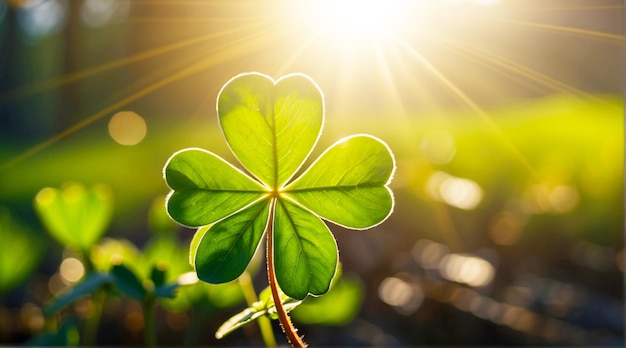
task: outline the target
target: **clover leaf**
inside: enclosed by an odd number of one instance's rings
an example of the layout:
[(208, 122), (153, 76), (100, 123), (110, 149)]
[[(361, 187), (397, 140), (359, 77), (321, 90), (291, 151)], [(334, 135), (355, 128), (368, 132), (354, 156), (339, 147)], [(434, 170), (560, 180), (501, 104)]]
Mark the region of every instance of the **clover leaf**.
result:
[(352, 229), (367, 229), (384, 221), (393, 211), (393, 195), (388, 186), (395, 170), (395, 162), (389, 147), (382, 141), (370, 135), (354, 135), (340, 140), (327, 149), (300, 177), (294, 178), (319, 139), (324, 121), (324, 105), (321, 91), (309, 77), (301, 74), (287, 75), (276, 81), (260, 73), (248, 73), (233, 77), (218, 94), (217, 109), (219, 123), (229, 147), (246, 171), (238, 169), (213, 153), (197, 148), (184, 149), (172, 155), (165, 165), (164, 177), (172, 191), (166, 198), (168, 214), (178, 223), (191, 227), (210, 226), (199, 229), (192, 243), (191, 257), (199, 279), (212, 283), (222, 283), (234, 280), (242, 274), (258, 248), (263, 235), (268, 234), (268, 251), (272, 247), (273, 268), (279, 286), (286, 295), (300, 301), (308, 295), (321, 295), (327, 292), (337, 267), (338, 251), (334, 237), (322, 219)]

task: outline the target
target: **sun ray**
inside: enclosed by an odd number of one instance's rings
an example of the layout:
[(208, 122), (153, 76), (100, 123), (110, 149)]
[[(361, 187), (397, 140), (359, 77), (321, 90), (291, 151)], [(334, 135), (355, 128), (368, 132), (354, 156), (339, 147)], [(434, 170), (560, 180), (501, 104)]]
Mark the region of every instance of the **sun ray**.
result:
[(164, 6), (192, 6), (195, 8), (202, 5), (209, 6), (222, 6), (234, 8), (240, 7), (242, 4), (255, 5), (249, 1), (243, 0), (213, 0), (209, 1), (203, 0), (133, 0), (133, 5), (149, 6), (153, 5)]
[(603, 32), (577, 28), (565, 26), (541, 23), (526, 21), (500, 18), (486, 17), (478, 17), (476, 19), (519, 26), (542, 30), (554, 33), (558, 33), (570, 35), (581, 38), (599, 40), (599, 41), (621, 46), (624, 45), (624, 35), (614, 34)]
[(480, 107), (465, 93), (443, 74), (427, 59), (413, 47), (401, 40), (399, 44), (425, 68), (429, 72), (436, 77), (437, 80), (466, 105), (484, 122), (491, 128), (494, 133), (509, 149), (514, 156), (529, 172), (535, 181), (540, 182), (540, 177), (537, 171), (524, 155), (520, 151), (505, 135), (486, 112)]
[(276, 71), (276, 76), (281, 76), (287, 73), (287, 71), (292, 64), (306, 52), (306, 50), (310, 48), (315, 41), (319, 40), (321, 32), (316, 32), (311, 35), (295, 49), (291, 55), (286, 59)]
[[(426, 110), (434, 110), (438, 112), (443, 111), (444, 106), (436, 101), (436, 99), (432, 94), (433, 89), (429, 87), (427, 83), (419, 83), (417, 78), (413, 76), (420, 71), (414, 68), (412, 59), (410, 64), (401, 59), (407, 56), (397, 51), (398, 45), (389, 45), (389, 47), (393, 47), (394, 51), (393, 54), (387, 55), (387, 58), (392, 60), (392, 64), (396, 77), (396, 83), (406, 87), (402, 89), (414, 91), (411, 96), (419, 100), (415, 103)], [(399, 78), (404, 78), (400, 81), (398, 81)], [(400, 40), (398, 37), (396, 40)]]
[(178, 42), (165, 46), (149, 50), (122, 58), (110, 61), (101, 65), (65, 75), (57, 78), (42, 81), (29, 85), (9, 90), (0, 95), (0, 103), (5, 103), (9, 101), (26, 97), (38, 93), (57, 88), (103, 73), (122, 67), (136, 63), (197, 44), (233, 34), (261, 27), (263, 24), (251, 24), (246, 26), (209, 34)]
[(154, 23), (158, 24), (173, 23), (183, 24), (206, 23), (220, 23), (220, 24), (233, 22), (240, 23), (247, 23), (250, 21), (249, 18), (259, 18), (255, 16), (247, 18), (230, 18), (208, 17), (142, 17), (136, 16), (138, 17), (129, 17), (126, 21), (127, 23), (132, 24)]
[(482, 67), (498, 73), (519, 84), (529, 89), (539, 93), (544, 93), (551, 89), (544, 84), (539, 84), (533, 81), (526, 76), (524, 76), (507, 68), (504, 68), (497, 64), (495, 64), (487, 59), (478, 55), (474, 55), (456, 45), (439, 40), (435, 40), (433, 41), (441, 45), (454, 52), (464, 59), (479, 65)]
[(215, 48), (215, 52), (204, 59), (162, 79), (106, 107), (44, 141), (32, 147), (2, 164), (0, 164), (0, 172), (32, 156), (100, 119), (133, 102), (155, 91), (181, 79), (187, 77), (214, 66), (225, 62), (242, 54), (254, 51), (277, 39), (273, 28), (262, 32), (258, 32), (222, 45)]
[(513, 61), (497, 55), (463, 43), (457, 40), (447, 39), (440, 37), (437, 40), (448, 47), (457, 49), (469, 55), (483, 60), (488, 63), (516, 74), (524, 78), (537, 83), (557, 92), (568, 93), (591, 100), (598, 102), (607, 102), (591, 94), (550, 77)]
[[(403, 123), (407, 127), (400, 127), (405, 130), (402, 134), (408, 135), (408, 140), (405, 136), (400, 143), (406, 144), (413, 151), (419, 152), (420, 146), (419, 138), (412, 122), (402, 101), (399, 97), (399, 91), (395, 82), (394, 82), (388, 58), (385, 54), (386, 50), (378, 44), (375, 51), (379, 65), (383, 71), (383, 77), (390, 95), (392, 99), (402, 111), (399, 117), (403, 119)], [(465, 247), (452, 218), (451, 218), (448, 205), (432, 202), (430, 205), (433, 210), (435, 221), (439, 229), (442, 238), (448, 246), (454, 250), (465, 250)], [(434, 167), (428, 162), (422, 163), (429, 171), (434, 172)]]
[(393, 80), (393, 76), (388, 59), (385, 53), (386, 51), (379, 43), (375, 48), (375, 53), (378, 64), (382, 71), (382, 75), (386, 86), (385, 90), (387, 91), (393, 102), (396, 109), (400, 109), (402, 117), (406, 118), (407, 114), (407, 111), (400, 97), (399, 98), (400, 92), (397, 85)]
[(560, 7), (539, 8), (535, 8), (528, 9), (526, 10), (542, 11), (540, 12), (547, 11), (593, 11), (616, 10), (623, 10), (625, 6), (621, 5), (601, 5), (599, 6), (577, 6), (565, 7), (559, 6)]

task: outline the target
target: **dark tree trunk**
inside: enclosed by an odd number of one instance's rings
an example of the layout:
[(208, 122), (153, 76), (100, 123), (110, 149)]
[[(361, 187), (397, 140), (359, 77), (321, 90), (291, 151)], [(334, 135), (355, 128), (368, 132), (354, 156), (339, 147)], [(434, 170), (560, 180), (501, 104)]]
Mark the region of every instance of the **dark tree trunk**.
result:
[[(4, 31), (4, 36), (0, 44), (0, 96), (4, 95), (7, 91), (15, 87), (17, 82), (17, 73), (15, 68), (18, 64), (19, 58), (18, 54), (19, 48), (16, 18), (16, 9), (12, 7), (8, 7), (4, 19), (1, 23), (0, 30)], [(0, 100), (0, 138), (6, 139), (15, 136), (15, 131), (17, 127), (15, 116), (16, 112), (15, 104), (4, 100)]]
[[(64, 41), (63, 75), (65, 75), (73, 73), (81, 69), (82, 57), (82, 47), (81, 43), (82, 29), (79, 14), (82, 1), (74, 0), (68, 2), (69, 6), (68, 11), (68, 19), (63, 33)], [(83, 112), (82, 97), (80, 89), (80, 82), (68, 84), (62, 87), (59, 106), (57, 112), (57, 131), (60, 132), (70, 127), (80, 121), (84, 117)]]

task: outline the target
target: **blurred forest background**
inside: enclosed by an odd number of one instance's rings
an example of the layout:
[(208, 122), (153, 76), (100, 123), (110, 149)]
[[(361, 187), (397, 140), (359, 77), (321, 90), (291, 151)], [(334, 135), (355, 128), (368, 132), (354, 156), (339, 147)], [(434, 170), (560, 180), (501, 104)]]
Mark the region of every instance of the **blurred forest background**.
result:
[[(42, 343), (82, 344), (93, 301), (89, 295), (49, 318), (43, 308), (85, 275), (85, 257), (104, 270), (113, 254), (140, 269), (147, 259), (167, 264), (173, 276), (189, 271), (186, 249), (194, 232), (169, 223), (162, 207), (168, 190), (161, 173), (170, 154), (185, 147), (203, 147), (235, 163), (216, 122), (215, 99), (222, 85), (240, 72), (257, 71), (276, 78), (297, 71), (311, 76), (323, 90), (326, 106), (325, 129), (311, 158), (344, 134), (369, 133), (388, 142), (399, 164), (392, 185), (396, 198), (395, 213), (384, 223), (368, 231), (349, 231), (333, 225), (344, 273), (336, 292), (294, 311), (294, 322), (312, 346), (424, 346), (495, 345), (624, 346), (623, 109), (623, 2), (615, 0), (264, 1), (248, 0), (0, 0), (0, 344)], [(212, 336), (221, 323), (247, 306), (235, 284), (184, 292), (179, 298), (160, 302), (156, 309), (157, 340), (162, 345), (261, 345), (260, 335), (254, 324), (219, 341)], [(43, 188), (67, 187), (73, 183), (107, 188), (114, 204), (104, 237), (85, 255), (78, 255), (51, 237), (34, 208), (35, 198)], [(118, 294), (108, 294), (93, 343), (100, 345), (143, 345), (141, 306)], [(267, 285), (264, 269), (250, 271), (257, 293)], [(62, 341), (36, 341), (65, 329)], [(284, 344), (277, 322), (273, 322), (279, 343)], [(164, 234), (170, 245), (158, 246)]]

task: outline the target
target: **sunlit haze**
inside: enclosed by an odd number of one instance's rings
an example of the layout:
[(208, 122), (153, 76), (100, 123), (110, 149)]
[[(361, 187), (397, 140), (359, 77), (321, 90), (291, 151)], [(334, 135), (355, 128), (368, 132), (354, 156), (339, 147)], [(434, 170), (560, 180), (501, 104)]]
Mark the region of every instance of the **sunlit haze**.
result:
[[(171, 155), (187, 148), (201, 148), (216, 154), (245, 174), (253, 173), (235, 158), (218, 118), (216, 102), (222, 86), (237, 75), (255, 71), (275, 79), (291, 73), (307, 74), (323, 94), (323, 130), (295, 178), (337, 140), (352, 134), (369, 134), (386, 142), (395, 159), (395, 171), (389, 186), (394, 195), (393, 214), (369, 231), (353, 231), (328, 223), (340, 252), (341, 276), (336, 276), (329, 294), (308, 300), (290, 313), (310, 346), (624, 346), (624, 0), (0, 0), (0, 313), (0, 345), (44, 344), (35, 340), (58, 330), (81, 346), (144, 346), (144, 303), (115, 291), (107, 272), (114, 265), (128, 265), (140, 278), (138, 289), (151, 291), (166, 278), (160, 293), (169, 296), (170, 282), (194, 290), (182, 298), (156, 300), (150, 292), (145, 302), (158, 303), (154, 316), (161, 346), (261, 346), (260, 325), (251, 325), (217, 341), (215, 331), (227, 318), (264, 298), (258, 292), (267, 285), (267, 269), (259, 265), (265, 254), (260, 247), (246, 274), (248, 279), (207, 287), (189, 263), (189, 249), (200, 244), (202, 236), (191, 241), (195, 231), (175, 223), (166, 212), (165, 198), (170, 191), (163, 170)], [(80, 214), (79, 224), (67, 228), (84, 238), (97, 221), (89, 215), (107, 206), (106, 227), (95, 245), (76, 251), (70, 242), (58, 242), (35, 209), (55, 209), (57, 225)], [(106, 274), (90, 281), (110, 281), (101, 295), (86, 293), (50, 316), (48, 305), (95, 272)], [(256, 123), (241, 122), (248, 133), (254, 135)], [(85, 330), (95, 332), (94, 341), (85, 343)], [(102, 311), (102, 317), (89, 323), (95, 310)], [(240, 287), (250, 285), (244, 300)], [(240, 147), (251, 147), (247, 136)], [(156, 261), (157, 268), (142, 263)]]

